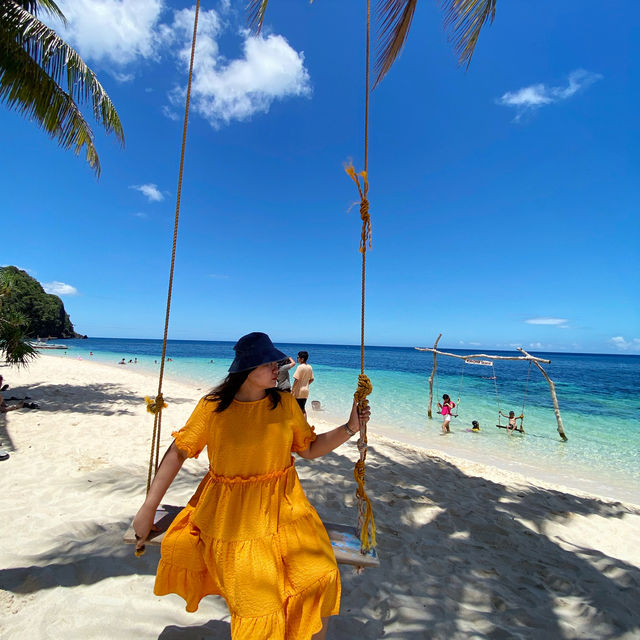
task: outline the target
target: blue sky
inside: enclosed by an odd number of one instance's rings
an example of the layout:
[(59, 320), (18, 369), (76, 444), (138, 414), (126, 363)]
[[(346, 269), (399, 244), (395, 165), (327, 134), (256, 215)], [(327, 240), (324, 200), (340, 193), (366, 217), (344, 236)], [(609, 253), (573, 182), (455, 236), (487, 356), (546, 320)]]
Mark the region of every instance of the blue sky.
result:
[[(640, 19), (640, 5), (631, 1), (569, 0), (557, 3), (499, 2), (495, 22), (483, 32), (468, 72), (458, 67), (435, 2), (419, 2), (407, 46), (387, 77), (372, 94), (369, 168), (373, 250), (368, 254), (367, 343), (382, 345), (425, 345), (443, 332), (442, 346), (456, 347), (640, 353), (638, 180), (640, 135), (637, 116), (640, 44), (631, 31)], [(363, 168), (363, 2), (271, 0), (261, 38), (250, 38), (244, 30), (243, 2), (203, 2), (185, 169), (170, 337), (181, 339), (233, 339), (251, 330), (265, 330), (277, 341), (358, 343), (360, 288), (359, 222), (356, 187), (342, 169), (347, 158)], [(98, 337), (162, 337), (176, 190), (192, 4), (154, 0), (76, 0), (60, 4), (70, 20), (65, 34), (99, 76), (118, 110), (125, 128), (125, 149), (96, 129), (103, 176), (97, 181), (83, 159), (63, 150), (17, 114), (0, 107), (5, 165), (0, 177), (5, 235), (0, 264), (15, 264), (60, 293), (77, 331)]]

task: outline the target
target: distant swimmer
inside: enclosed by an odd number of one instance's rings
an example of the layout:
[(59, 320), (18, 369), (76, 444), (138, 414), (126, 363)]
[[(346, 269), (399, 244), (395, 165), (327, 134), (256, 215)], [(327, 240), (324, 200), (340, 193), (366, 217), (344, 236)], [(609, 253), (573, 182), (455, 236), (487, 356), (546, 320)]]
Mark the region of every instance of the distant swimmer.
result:
[(475, 432), (479, 432), (480, 430), (480, 426), (478, 421), (474, 420), (473, 422), (472, 420), (472, 431)]

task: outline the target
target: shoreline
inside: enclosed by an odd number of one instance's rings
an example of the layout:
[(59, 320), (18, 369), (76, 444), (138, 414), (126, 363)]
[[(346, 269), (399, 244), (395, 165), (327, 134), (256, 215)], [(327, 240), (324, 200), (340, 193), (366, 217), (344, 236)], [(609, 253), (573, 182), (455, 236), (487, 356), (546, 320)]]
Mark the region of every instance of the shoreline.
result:
[[(554, 459), (535, 458), (535, 462), (528, 464), (521, 460), (501, 458), (498, 450), (493, 454), (478, 450), (471, 450), (468, 443), (444, 438), (442, 447), (438, 446), (440, 427), (439, 416), (435, 416), (429, 424), (418, 429), (399, 430), (392, 426), (376, 420), (374, 415), (374, 421), (369, 430), (369, 438), (380, 436), (396, 443), (414, 448), (451, 461), (462, 468), (468, 465), (487, 467), (490, 474), (492, 470), (515, 474), (519, 483), (530, 483), (572, 493), (612, 500), (634, 505), (640, 505), (640, 488), (628, 481), (623, 485), (621, 480), (614, 482), (614, 477), (601, 469), (598, 474), (590, 467), (573, 466), (569, 468), (554, 466)], [(142, 358), (136, 365), (120, 366), (117, 361), (93, 360), (89, 357), (71, 356), (70, 360), (77, 360), (110, 368), (117, 376), (123, 370), (149, 377), (147, 395), (155, 395), (158, 374), (151, 363)], [(164, 372), (164, 381), (179, 385), (185, 385), (192, 393), (207, 391), (216, 383), (215, 376), (210, 382), (173, 371), (168, 366)], [(308, 421), (319, 428), (334, 426), (342, 421), (343, 416), (325, 408), (318, 412), (308, 407)], [(62, 354), (45, 353), (43, 357), (67, 360)], [(462, 435), (465, 430), (454, 422), (452, 432)], [(421, 441), (420, 430), (424, 433), (423, 440), (433, 440), (429, 442)], [(565, 446), (558, 438), (557, 444)], [(570, 434), (570, 438), (577, 437)]]
[[(640, 507), (532, 481), (517, 474), (402, 443), (372, 433), (367, 460), (367, 490), (374, 507), (381, 567), (356, 575), (350, 567), (341, 566), (342, 590), (341, 614), (330, 622), (329, 639), (427, 637), (437, 640), (508, 637), (592, 638), (640, 637), (636, 597), (640, 584), (640, 552), (637, 547)], [(43, 355), (28, 370), (0, 367), (13, 395), (28, 393), (41, 409), (0, 414), (0, 438), (12, 456), (1, 463), (0, 534), (0, 636), (9, 640), (102, 638), (108, 627), (110, 637), (165, 638), (176, 637), (230, 638), (228, 609), (220, 598), (206, 598), (195, 614), (187, 614), (178, 596), (156, 597), (152, 592), (159, 548), (151, 546), (140, 559), (121, 540), (144, 496), (153, 422), (142, 398), (155, 388), (150, 373), (83, 360)], [(357, 517), (354, 494), (353, 465), (359, 454), (353, 442), (317, 460), (295, 460), (304, 490), (324, 521), (354, 524)], [(161, 449), (169, 445), (173, 428), (182, 426), (201, 395), (197, 389), (167, 378), (164, 385), (170, 404), (164, 413)], [(165, 498), (165, 504), (186, 504), (208, 467), (207, 458), (188, 460)]]

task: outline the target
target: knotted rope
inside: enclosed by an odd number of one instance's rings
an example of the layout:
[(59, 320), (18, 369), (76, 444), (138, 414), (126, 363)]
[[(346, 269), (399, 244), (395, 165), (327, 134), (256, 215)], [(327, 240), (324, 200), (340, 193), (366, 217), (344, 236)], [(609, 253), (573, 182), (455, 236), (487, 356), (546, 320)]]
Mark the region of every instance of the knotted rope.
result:
[[(371, 502), (365, 491), (365, 462), (368, 445), (366, 424), (360, 422), (360, 435), (357, 444), (360, 456), (354, 467), (354, 478), (357, 484), (356, 495), (358, 502), (358, 529), (360, 533), (361, 549), (363, 553), (376, 546), (376, 535), (375, 524)], [(358, 386), (354, 396), (359, 408), (365, 408), (369, 406), (368, 396), (372, 390), (372, 385), (367, 375), (361, 373), (358, 378)]]

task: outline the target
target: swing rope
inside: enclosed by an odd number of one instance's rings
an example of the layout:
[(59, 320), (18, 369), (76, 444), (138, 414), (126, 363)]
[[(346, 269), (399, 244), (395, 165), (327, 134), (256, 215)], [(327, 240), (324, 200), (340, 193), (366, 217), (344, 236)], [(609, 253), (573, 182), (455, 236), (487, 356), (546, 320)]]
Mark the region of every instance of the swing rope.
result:
[[(369, 405), (367, 397), (372, 392), (372, 385), (368, 377), (364, 372), (365, 338), (365, 296), (366, 274), (366, 248), (371, 248), (371, 227), (368, 196), (368, 139), (370, 80), (370, 0), (367, 0), (366, 15), (365, 93), (364, 142), (364, 170), (357, 174), (351, 161), (344, 169), (355, 183), (360, 196), (360, 214), (362, 225), (359, 251), (362, 255), (361, 302), (361, 313), (360, 372), (357, 389), (354, 396), (359, 409), (363, 409)], [(358, 442), (359, 458), (354, 467), (354, 478), (357, 484), (356, 495), (358, 502), (358, 528), (361, 544), (361, 553), (365, 553), (376, 546), (376, 531), (371, 503), (365, 491), (365, 462), (368, 445), (366, 424), (361, 421), (359, 425), (360, 431)], [(362, 178), (362, 186), (359, 179)]]
[(466, 363), (464, 359), (462, 363), (460, 382), (459, 385), (457, 400), (456, 414), (452, 417), (458, 417), (459, 413), (460, 405), (461, 394), (463, 386), (464, 375), (465, 365)]
[(492, 362), (492, 368), (493, 378), (495, 390), (497, 404), (498, 416), (498, 425), (501, 425), (501, 415), (500, 400), (498, 391), (497, 378), (494, 365)]
[(154, 415), (154, 425), (148, 473), (146, 493), (148, 493), (151, 485), (152, 477), (158, 469), (159, 463), (159, 455), (162, 415), (162, 410), (168, 406), (163, 398), (162, 389), (171, 303), (180, 209), (183, 172), (192, 81), (197, 29), (198, 23), (200, 0), (197, 0), (196, 5), (187, 89), (178, 182), (171, 258), (165, 319), (158, 387), (155, 399), (146, 396), (147, 411)]
[(522, 409), (521, 413), (523, 417), (521, 420), (521, 428), (523, 431), (524, 413), (528, 389), (528, 386), (530, 377), (531, 369), (533, 362), (530, 360), (529, 364), (525, 387), (523, 402)]

